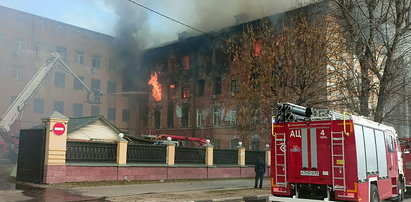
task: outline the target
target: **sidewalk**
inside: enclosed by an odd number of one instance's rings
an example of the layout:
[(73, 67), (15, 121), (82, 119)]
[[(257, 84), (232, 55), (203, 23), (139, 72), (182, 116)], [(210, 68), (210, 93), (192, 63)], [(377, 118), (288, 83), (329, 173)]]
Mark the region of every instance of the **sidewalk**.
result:
[[(119, 199), (133, 199), (133, 197), (150, 194), (167, 194), (177, 192), (181, 192), (181, 193), (201, 191), (208, 193), (212, 190), (218, 191), (230, 190), (235, 193), (237, 188), (238, 190), (235, 197), (242, 197), (241, 194), (242, 190), (247, 189), (252, 193), (264, 193), (268, 196), (270, 193), (269, 187), (270, 183), (270, 178), (264, 178), (264, 189), (253, 189), (254, 185), (254, 179), (229, 179), (209, 180), (205, 180), (181, 182), (164, 182), (149, 184), (122, 185), (90, 187), (84, 187), (70, 188), (64, 191), (67, 191), (85, 196), (95, 197), (97, 198), (104, 197), (108, 200), (115, 201)], [(205, 200), (200, 198), (197, 200)]]

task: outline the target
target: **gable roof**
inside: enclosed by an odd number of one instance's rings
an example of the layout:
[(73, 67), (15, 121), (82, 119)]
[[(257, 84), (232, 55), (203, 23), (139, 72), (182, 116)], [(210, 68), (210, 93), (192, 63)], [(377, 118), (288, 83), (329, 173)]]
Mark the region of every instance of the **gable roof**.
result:
[[(99, 116), (86, 117), (70, 118), (68, 122), (67, 132), (69, 133), (79, 129), (80, 128), (85, 126), (98, 120), (101, 120), (111, 128), (117, 132), (120, 133), (121, 131), (114, 125), (103, 116), (101, 115)], [(33, 127), (30, 129), (41, 129), (45, 128), (45, 127), (44, 123), (41, 124)]]
[(118, 133), (122, 132), (114, 125), (103, 116), (99, 115), (101, 116), (84, 117), (72, 118), (69, 119), (67, 132), (69, 133), (74, 131), (80, 128), (96, 121), (99, 120), (103, 121), (107, 125)]

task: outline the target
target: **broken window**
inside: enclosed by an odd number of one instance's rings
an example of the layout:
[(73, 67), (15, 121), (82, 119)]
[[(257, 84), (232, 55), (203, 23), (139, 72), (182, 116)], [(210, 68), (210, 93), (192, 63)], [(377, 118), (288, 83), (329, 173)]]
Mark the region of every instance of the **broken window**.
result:
[(183, 60), (184, 64), (184, 70), (189, 70), (190, 68), (190, 57), (188, 56), (184, 56)]
[(214, 64), (219, 65), (224, 65), (226, 60), (226, 55), (222, 49), (220, 48), (216, 48), (214, 51)]
[(200, 97), (204, 96), (205, 86), (205, 80), (203, 79), (199, 80), (198, 81), (198, 90), (197, 88), (198, 96)]
[(173, 128), (174, 118), (174, 105), (173, 103), (169, 103), (167, 113), (167, 124), (168, 128)]
[(261, 40), (259, 39), (257, 39), (254, 44), (254, 52), (253, 54), (256, 58), (257, 57), (260, 55), (261, 51)]
[(215, 126), (219, 126), (221, 123), (222, 113), (222, 109), (219, 107), (214, 107), (213, 110), (213, 125)]
[(214, 93), (216, 95), (220, 95), (221, 93), (221, 86), (222, 88), (221, 84), (222, 80), (221, 82), (221, 77), (215, 77)]
[(154, 125), (155, 129), (159, 129), (160, 127), (161, 116), (161, 112), (157, 110), (154, 112)]
[(189, 98), (190, 96), (190, 87), (186, 86), (187, 87), (182, 87), (182, 98), (185, 99)]
[(239, 76), (238, 74), (234, 74), (236, 75), (232, 75), (231, 82), (231, 92), (234, 94), (236, 94), (240, 92)]
[(176, 70), (176, 58), (173, 57), (169, 58), (168, 64), (169, 66), (168, 70), (169, 68), (170, 72), (175, 72)]
[(182, 110), (181, 126), (184, 127), (188, 127), (189, 119), (189, 109), (187, 105), (183, 105)]

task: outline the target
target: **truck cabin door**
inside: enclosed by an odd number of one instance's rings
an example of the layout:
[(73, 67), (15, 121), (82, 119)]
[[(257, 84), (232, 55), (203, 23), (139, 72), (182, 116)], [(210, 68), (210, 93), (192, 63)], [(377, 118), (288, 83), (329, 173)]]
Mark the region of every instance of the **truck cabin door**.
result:
[(397, 145), (396, 145), (393, 133), (389, 131), (384, 131), (387, 145), (387, 155), (388, 171), (389, 177), (394, 177), (398, 176), (398, 169), (397, 150)]

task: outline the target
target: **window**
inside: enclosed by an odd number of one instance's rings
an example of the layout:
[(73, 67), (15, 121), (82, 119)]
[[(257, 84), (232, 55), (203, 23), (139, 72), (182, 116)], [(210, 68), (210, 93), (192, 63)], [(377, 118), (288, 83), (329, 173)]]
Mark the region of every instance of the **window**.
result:
[(65, 73), (59, 72), (55, 72), (55, 77), (54, 86), (60, 88), (64, 88), (65, 86)]
[(91, 84), (91, 91), (95, 92), (96, 91), (100, 90), (100, 80), (96, 79), (92, 79)]
[(52, 110), (60, 112), (62, 114), (64, 114), (64, 102), (60, 101), (54, 101), (54, 109)]
[(109, 81), (108, 84), (107, 93), (109, 94), (117, 92), (116, 91), (116, 83), (111, 81)]
[(233, 140), (232, 138), (230, 142), (231, 146), (231, 149), (236, 149), (239, 145), (238, 146), (239, 140), (238, 138), (233, 138)]
[(95, 105), (92, 105), (91, 108), (91, 116), (99, 116), (100, 114), (100, 107)]
[(113, 59), (109, 59), (108, 68), (108, 72), (111, 74), (115, 72), (115, 60)]
[(183, 105), (182, 110), (181, 126), (184, 127), (188, 127), (189, 119), (189, 110), (188, 105)]
[(258, 151), (260, 146), (260, 142), (258, 137), (253, 137), (250, 142), (251, 142), (250, 147), (249, 145), (250, 149), (251, 150)]
[(221, 140), (219, 139), (214, 139), (212, 142), (213, 147), (214, 145), (214, 149), (220, 149), (221, 147)]
[[(83, 90), (83, 86), (80, 81), (76, 78), (74, 76), (74, 79), (73, 88), (77, 90)], [(84, 77), (79, 76), (80, 79), (83, 83), (84, 81)]]
[(46, 45), (41, 43), (39, 43), (35, 45), (34, 55), (35, 54), (37, 56), (41, 56), (42, 54), (47, 52), (46, 49)]
[(232, 75), (231, 82), (231, 91), (234, 95), (240, 92), (239, 80), (239, 76), (237, 73), (236, 75)]
[(75, 60), (76, 64), (83, 65), (84, 63), (84, 52), (80, 51), (75, 51)]
[(23, 74), (22, 72), (24, 71), (22, 71), (24, 68), (24, 66), (20, 65), (13, 65), (12, 70), (12, 79), (19, 80), (23, 80)]
[(234, 126), (237, 125), (237, 121), (236, 118), (237, 114), (237, 110), (230, 110), (227, 119), (228, 117), (228, 122), (229, 120), (230, 124)]
[(83, 115), (83, 105), (79, 103), (73, 103), (73, 117), (82, 117)]
[(190, 96), (190, 88), (188, 87), (182, 87), (182, 98), (185, 99), (189, 98)]
[(169, 68), (167, 68), (171, 71), (169, 72), (175, 72), (176, 70), (176, 60), (173, 56), (172, 58), (169, 58), (168, 63)]
[(26, 51), (26, 43), (25, 41), (20, 39), (16, 39), (15, 41), (15, 45), (14, 49), (15, 53), (21, 53), (25, 51)]
[(190, 68), (190, 57), (188, 56), (184, 56), (183, 61), (184, 59), (184, 70), (189, 70)]
[(218, 107), (214, 107), (213, 110), (213, 125), (216, 126), (220, 125), (222, 116), (222, 109)]
[(220, 95), (221, 93), (221, 77), (215, 77), (214, 93), (216, 95)]
[(101, 57), (96, 55), (93, 55), (92, 60), (92, 67), (95, 68), (100, 68), (101, 66)]
[(198, 89), (197, 93), (198, 91), (198, 96), (202, 97), (203, 95), (204, 97), (205, 84), (205, 80), (203, 79), (199, 80), (198, 81)]
[(40, 114), (44, 113), (44, 100), (42, 99), (34, 99), (34, 111), (33, 109), (34, 113), (40, 113)]
[(161, 112), (157, 110), (154, 112), (154, 126), (157, 130), (158, 129), (160, 128), (161, 118)]
[(129, 121), (129, 119), (130, 115), (129, 110), (123, 109), (122, 112), (122, 121), (126, 121), (124, 122)]
[(169, 128), (173, 128), (174, 118), (174, 105), (173, 103), (169, 103), (167, 113), (167, 127)]
[(203, 110), (202, 108), (198, 108), (196, 112), (196, 125), (197, 127), (201, 127), (203, 126), (203, 122), (204, 116)]
[(64, 61), (66, 61), (67, 55), (67, 49), (64, 47), (58, 46), (56, 52), (57, 50), (57, 54), (58, 52), (63, 60)]
[(116, 111), (115, 108), (108, 108), (108, 120), (115, 121), (116, 116), (114, 115), (116, 115)]

